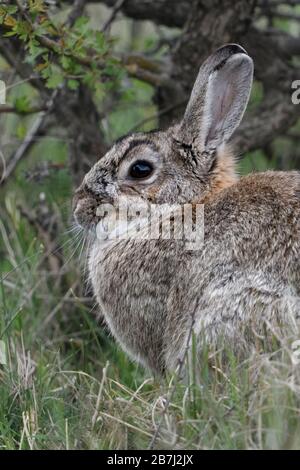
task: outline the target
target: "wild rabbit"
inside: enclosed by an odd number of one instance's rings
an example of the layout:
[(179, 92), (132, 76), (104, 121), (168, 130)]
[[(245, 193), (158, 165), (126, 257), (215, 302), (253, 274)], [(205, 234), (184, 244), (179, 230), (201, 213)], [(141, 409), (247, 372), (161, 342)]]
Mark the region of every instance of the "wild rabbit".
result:
[(200, 349), (203, 340), (210, 345), (225, 344), (237, 351), (241, 349), (251, 350), (258, 336), (264, 335), (265, 325), (293, 323), (299, 315), (300, 267), (299, 257), (300, 235), (300, 172), (268, 172), (239, 177), (236, 172), (234, 155), (227, 143), (242, 119), (250, 94), (253, 76), (253, 62), (244, 49), (235, 43), (220, 48), (205, 61), (200, 70), (182, 121), (167, 130), (129, 135), (117, 141), (110, 151), (98, 161), (85, 177), (74, 198), (75, 217), (81, 226), (96, 233), (97, 223), (106, 219), (96, 211), (103, 202), (117, 207), (121, 199), (137, 198), (148, 204), (204, 205), (204, 241), (200, 250), (186, 249), (185, 241), (178, 239), (151, 239), (117, 238), (106, 244), (95, 235), (89, 254), (89, 273), (96, 298), (113, 335), (130, 356), (159, 373), (175, 368), (184, 355), (193, 330)]

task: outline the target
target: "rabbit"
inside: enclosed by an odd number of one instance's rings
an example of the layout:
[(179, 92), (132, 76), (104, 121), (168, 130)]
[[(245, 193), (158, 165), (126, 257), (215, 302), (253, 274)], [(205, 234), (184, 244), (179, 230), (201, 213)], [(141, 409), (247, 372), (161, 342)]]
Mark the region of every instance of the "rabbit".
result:
[[(211, 347), (226, 345), (237, 354), (240, 350), (249, 353), (255, 348), (257, 337), (263, 337), (266, 326), (289, 324), (293, 329), (299, 317), (300, 267), (299, 257), (300, 235), (300, 172), (269, 171), (238, 177), (234, 153), (229, 142), (232, 135), (240, 123), (249, 99), (253, 78), (253, 61), (239, 44), (227, 44), (215, 51), (201, 66), (182, 120), (168, 129), (130, 134), (116, 141), (110, 151), (97, 162), (85, 176), (74, 196), (74, 214), (78, 224), (92, 234), (93, 240), (88, 256), (89, 276), (98, 305), (113, 336), (130, 357), (157, 374), (164, 374), (177, 368), (191, 347), (191, 338), (196, 338), (196, 346), (200, 352), (204, 342)], [(116, 207), (122, 198), (130, 203), (130, 197), (158, 207), (164, 204), (182, 206), (186, 204), (199, 205), (204, 208), (204, 237), (202, 247), (196, 250), (186, 249), (186, 240), (160, 237), (156, 239), (116, 238), (107, 242), (97, 235), (97, 228), (106, 216), (97, 212), (97, 207), (103, 203)]]

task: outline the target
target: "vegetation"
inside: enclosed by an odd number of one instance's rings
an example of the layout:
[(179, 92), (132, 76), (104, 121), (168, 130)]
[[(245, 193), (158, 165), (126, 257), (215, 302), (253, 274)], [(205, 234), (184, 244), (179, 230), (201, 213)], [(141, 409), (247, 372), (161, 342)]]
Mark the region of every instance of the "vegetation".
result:
[[(300, 134), (299, 111), (291, 102), (291, 81), (299, 79), (299, 2), (212, 0), (206, 11), (201, 0), (194, 1), (190, 12), (186, 0), (158, 0), (149, 12), (149, 2), (141, 0), (85, 2), (29, 0), (0, 2), (0, 78), (7, 84), (7, 99), (0, 110), (0, 449), (144, 449), (150, 447), (171, 449), (300, 449), (300, 371), (290, 346), (293, 341), (300, 338), (298, 333), (286, 343), (278, 340), (271, 355), (258, 350), (246, 361), (238, 363), (228, 350), (226, 365), (220, 351), (204, 351), (196, 366), (193, 356), (184, 381), (175, 376), (159, 380), (131, 362), (110, 337), (94, 303), (86, 275), (86, 251), (88, 243), (72, 224), (71, 200), (74, 189), (89, 166), (106, 151), (115, 138), (134, 130), (148, 130), (168, 123), (182, 112), (195, 72), (208, 50), (232, 39), (252, 48), (257, 74), (248, 114), (235, 141), (244, 156), (240, 163), (241, 173), (270, 168), (300, 168)], [(219, 26), (220, 36), (195, 37), (193, 20), (199, 21), (199, 36), (211, 19), (221, 17), (230, 21)], [(262, 58), (261, 37), (278, 45)], [(189, 61), (191, 47), (195, 48), (194, 40), (200, 40), (199, 53)], [(216, 14), (233, 8), (233, 16)], [(270, 43), (262, 42), (269, 52)], [(228, 27), (234, 36), (228, 36)]]

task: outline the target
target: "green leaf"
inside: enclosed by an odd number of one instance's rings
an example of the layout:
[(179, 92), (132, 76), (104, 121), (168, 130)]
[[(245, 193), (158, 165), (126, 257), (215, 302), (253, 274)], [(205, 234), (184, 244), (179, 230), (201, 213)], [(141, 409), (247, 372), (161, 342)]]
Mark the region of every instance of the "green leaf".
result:
[(34, 63), (35, 59), (39, 56), (47, 52), (47, 49), (39, 45), (38, 41), (34, 40), (31, 40), (29, 44), (29, 52), (32, 63)]
[(4, 8), (7, 13), (7, 14), (11, 15), (15, 14), (18, 10), (18, 7), (13, 5), (7, 5), (9, 6), (5, 6)]
[(16, 132), (16, 136), (21, 140), (23, 140), (25, 138), (27, 131), (27, 130), (26, 126), (22, 123), (20, 123), (17, 127)]
[(96, 78), (95, 75), (93, 71), (91, 71), (86, 73), (83, 79), (83, 83), (90, 87), (91, 89), (92, 87), (93, 89)]
[(73, 59), (65, 55), (64, 55), (60, 57), (60, 62), (64, 70), (70, 70), (72, 67), (73, 63)]
[(79, 86), (79, 81), (74, 79), (69, 79), (67, 82), (67, 84), (68, 88), (72, 90), (76, 90)]
[(7, 33), (3, 34), (3, 37), (9, 37), (17, 35), (16, 34), (16, 32), (15, 31), (11, 31), (9, 32), (5, 32)]
[(20, 38), (22, 40), (25, 42), (29, 40), (32, 33), (31, 26), (25, 21), (18, 21), (18, 22), (14, 28), (13, 29), (17, 34)]
[(30, 102), (27, 96), (22, 96), (17, 98), (16, 98), (14, 102), (14, 105), (18, 112), (20, 112), (20, 113), (28, 111), (30, 108)]
[(44, 2), (44, 0), (30, 0), (29, 3), (29, 8), (30, 12), (34, 12), (41, 13), (45, 11), (46, 9)]
[(109, 51), (109, 47), (106, 41), (104, 34), (98, 31), (96, 32), (95, 33), (95, 38), (94, 45), (95, 49), (98, 53), (103, 54), (107, 53)]
[(99, 102), (103, 100), (105, 95), (105, 88), (104, 88), (102, 83), (100, 82), (96, 82), (95, 85), (95, 94), (96, 98)]
[(64, 79), (64, 77), (62, 73), (58, 72), (53, 72), (49, 77), (46, 82), (47, 87), (51, 89), (55, 89), (56, 88), (63, 83)]
[(83, 32), (86, 27), (86, 26), (89, 22), (89, 18), (84, 16), (82, 16), (77, 19), (76, 20), (73, 27), (73, 30), (77, 30), (79, 32)]
[(52, 23), (48, 20), (44, 20), (44, 21), (35, 27), (35, 32), (37, 36), (45, 35), (53, 33), (53, 27)]

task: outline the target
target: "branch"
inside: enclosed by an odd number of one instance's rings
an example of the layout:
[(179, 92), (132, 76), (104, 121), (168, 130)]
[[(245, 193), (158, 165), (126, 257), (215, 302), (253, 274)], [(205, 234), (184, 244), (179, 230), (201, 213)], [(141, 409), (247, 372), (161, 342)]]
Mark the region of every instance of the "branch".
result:
[[(255, 3), (244, 0), (211, 0), (209, 8), (205, 8), (205, 0), (195, 0), (182, 35), (173, 51), (171, 75), (168, 80), (182, 87), (175, 93), (161, 84), (158, 94), (160, 109), (165, 109), (170, 103), (174, 103), (179, 95), (188, 98), (200, 65), (213, 50), (226, 42), (237, 42), (244, 46), (254, 61), (256, 78), (263, 83), (265, 97), (260, 105), (255, 109), (247, 114), (241, 126), (234, 137), (233, 142), (238, 150), (243, 153), (250, 150), (264, 147), (279, 135), (287, 131), (292, 125), (296, 123), (299, 116), (299, 108), (291, 103), (291, 83), (300, 73), (290, 61), (290, 55), (286, 53), (285, 48), (292, 39), (290, 35), (280, 35), (260, 30), (251, 25)], [(170, 124), (170, 120), (177, 120), (179, 116), (179, 107), (163, 117), (160, 124), (164, 127)], [(295, 47), (300, 41), (295, 38)], [(269, 53), (276, 50), (276, 54)]]
[(270, 9), (268, 15), (272, 16), (293, 21), (300, 21), (300, 16), (299, 14), (290, 12), (290, 13), (285, 12), (281, 12), (276, 10)]
[(115, 4), (110, 15), (110, 16), (102, 28), (102, 32), (106, 32), (114, 21), (118, 13), (122, 8), (127, 0), (116, 0)]
[[(79, 64), (84, 66), (89, 67), (97, 65), (97, 68), (103, 69), (105, 67), (105, 63), (101, 60), (96, 60), (92, 57), (87, 56), (85, 57), (79, 55), (75, 53), (64, 50), (64, 55), (71, 58)], [(47, 36), (39, 34), (35, 34), (35, 39), (40, 45), (48, 49), (56, 55), (58, 55), (62, 48), (59, 42), (49, 38)], [(24, 20), (34, 33), (36, 30), (35, 26), (32, 22), (29, 16), (23, 7), (20, 1), (16, 0), (18, 6), (22, 16)], [(11, 28), (9, 26), (5, 25), (6, 30)], [(76, 15), (78, 12), (76, 10)]]
[(259, 0), (257, 4), (261, 7), (274, 7), (283, 5), (292, 6), (298, 6), (299, 4), (299, 0)]
[(18, 110), (15, 106), (5, 105), (0, 105), (0, 114), (3, 113), (13, 113), (23, 115), (38, 113), (44, 111), (45, 111), (48, 109), (46, 105), (33, 107), (25, 110)]
[(171, 105), (168, 107), (164, 109), (162, 109), (156, 113), (148, 117), (141, 120), (134, 125), (128, 132), (129, 134), (138, 131), (143, 125), (156, 119), (158, 120), (161, 116), (168, 114), (175, 109), (181, 108), (186, 104), (186, 100), (183, 100)]
[[(28, 208), (26, 207), (24, 203), (18, 203), (17, 206), (21, 214), (29, 223), (36, 231), (38, 235), (42, 241), (46, 249), (43, 255), (43, 258), (40, 262), (47, 258), (49, 264), (50, 272), (52, 272), (57, 276), (59, 273), (63, 263), (62, 251), (57, 241), (57, 234), (55, 230), (54, 232), (52, 227), (56, 225), (56, 219), (54, 214), (47, 214), (49, 223), (50, 221), (50, 226), (45, 226), (45, 217), (41, 221), (39, 216)], [(50, 209), (46, 206), (47, 213)], [(45, 209), (42, 213), (44, 215), (45, 213)], [(43, 204), (42, 200), (39, 204)]]
[[(192, 0), (157, 0), (153, 1), (149, 0), (127, 0), (120, 10), (126, 16), (136, 20), (148, 20), (160, 25), (164, 25), (170, 27), (184, 27), (191, 9)], [(257, 0), (257, 5), (262, 8), (276, 7), (284, 5), (291, 6), (299, 6), (299, 0)], [(111, 8), (115, 6), (116, 0), (92, 0), (92, 3), (101, 3)], [(204, 6), (204, 10), (208, 10), (209, 4)], [(66, 0), (69, 4), (72, 0)]]
[(247, 32), (252, 20), (253, 11), (255, 6), (256, 0), (210, 0), (210, 5), (208, 9), (206, 0), (194, 0), (189, 16), (183, 32), (173, 53), (173, 65), (172, 77), (176, 80), (180, 78), (184, 89), (190, 91), (201, 64), (209, 55), (213, 50), (228, 42), (239, 42), (240, 37)]
[(161, 61), (154, 60), (140, 54), (130, 54), (122, 57), (122, 62), (128, 73), (130, 77), (136, 78), (152, 85), (156, 87), (163, 85), (169, 87), (174, 88), (174, 84), (170, 79), (166, 65), (166, 60), (163, 64)]
[[(276, 44), (276, 48), (280, 56), (285, 56), (288, 60), (293, 56), (300, 55), (300, 37), (296, 37), (291, 35), (284, 31), (273, 28), (268, 28), (263, 31), (264, 35), (272, 40)], [(260, 31), (257, 33), (262, 34)]]
[(52, 109), (54, 105), (55, 99), (58, 93), (58, 90), (55, 90), (52, 94), (50, 99), (47, 105), (47, 111), (42, 111), (27, 134), (24, 140), (21, 145), (14, 154), (10, 157), (6, 163), (6, 167), (2, 176), (0, 184), (3, 186), (15, 170), (19, 162), (27, 155), (29, 150), (34, 144), (35, 138), (43, 132), (47, 126), (45, 126), (46, 119)]
[(171, 83), (167, 78), (157, 74), (151, 72), (147, 70), (143, 69), (139, 67), (135, 64), (129, 64), (131, 65), (126, 65), (125, 67), (129, 75), (133, 78), (135, 78), (145, 82), (155, 87), (157, 87), (161, 85), (165, 82), (167, 82)]
[[(125, 68), (130, 76), (138, 79), (157, 87), (163, 83), (167, 83), (166, 75), (161, 73), (153, 74), (152, 71), (159, 72), (158, 64), (148, 58), (136, 55), (132, 55), (119, 60), (121, 65)], [(64, 51), (64, 55), (70, 57), (79, 64), (87, 68), (103, 70), (106, 68), (106, 64), (104, 60), (90, 56), (86, 56), (84, 57), (74, 53), (75, 52)], [(32, 73), (32, 69), (16, 59), (15, 55), (10, 55), (9, 52), (4, 45), (3, 46), (0, 41), (0, 52), (6, 59), (17, 71), (21, 70), (20, 74), (24, 72), (24, 67), (28, 69), (28, 74)], [(39, 43), (41, 45), (49, 50), (57, 56), (59, 56), (60, 44), (56, 41), (47, 37), (48, 36), (37, 35), (36, 39)], [(22, 13), (24, 17), (32, 29), (34, 28), (28, 15), (23, 10)], [(19, 51), (23, 51), (23, 45), (16, 37), (9, 42), (13, 41), (19, 46)], [(37, 76), (37, 79), (40, 89), (45, 89)], [(61, 65), (57, 60), (57, 65), (61, 67)]]
[(264, 147), (271, 142), (277, 137), (283, 134), (296, 123), (299, 118), (299, 107), (293, 104), (289, 95), (280, 94), (270, 95), (265, 98), (258, 108), (251, 112), (247, 113), (241, 125), (233, 139), (233, 143), (235, 147), (241, 154), (250, 151)]
[(14, 38), (10, 38), (10, 40), (1, 38), (1, 33), (0, 36), (0, 54), (7, 62), (18, 75), (27, 81), (29, 81), (35, 88), (39, 90), (42, 95), (46, 100), (50, 95), (50, 91), (46, 89), (44, 84), (42, 80), (33, 70), (31, 66), (24, 61), (24, 51), (22, 43)]
[(72, 27), (78, 18), (83, 15), (86, 3), (86, 0), (75, 0), (74, 4), (70, 12), (66, 22), (65, 24), (70, 27)]
[[(120, 9), (124, 15), (137, 20), (149, 20), (155, 23), (171, 27), (182, 27), (185, 23), (191, 7), (191, 0), (157, 0), (153, 1), (149, 0), (127, 0)], [(116, 0), (96, 0), (92, 3), (101, 3), (111, 8), (115, 7)], [(69, 4), (70, 0), (67, 0)]]
[[(78, 185), (82, 179), (84, 175), (98, 158), (106, 152), (107, 148), (100, 127), (100, 117), (91, 92), (87, 87), (81, 87), (75, 92), (66, 88), (60, 89), (60, 99), (56, 101), (55, 106), (52, 113), (55, 117), (56, 125), (61, 127), (67, 134), (69, 145), (69, 157), (70, 169), (74, 185)], [(16, 38), (4, 39), (0, 38), (0, 52), (11, 66), (18, 74), (21, 78), (26, 80), (34, 75), (32, 67), (23, 60), (24, 56), (24, 44)], [(47, 89), (43, 80), (39, 79), (32, 79), (30, 84), (40, 92), (41, 99), (46, 102), (50, 99), (51, 91)], [(47, 120), (44, 127), (47, 129)]]
[[(267, 31), (260, 30), (253, 26), (252, 26), (241, 39), (241, 43), (246, 49), (251, 57), (253, 58), (255, 67), (255, 78), (262, 81), (266, 92), (270, 92), (270, 90), (277, 90), (273, 93), (276, 93), (279, 89), (285, 93), (290, 93), (290, 84), (298, 75), (298, 70), (290, 63), (290, 55), (284, 50), (282, 36), (280, 37), (275, 34), (271, 34)], [(290, 36), (286, 36), (286, 41), (290, 40)], [(271, 54), (270, 51), (276, 51), (276, 54)]]
[[(168, 87), (162, 84), (157, 93), (157, 98), (161, 109), (165, 108), (172, 103), (177, 101), (179, 96), (186, 97), (187, 101), (201, 64), (212, 52), (226, 42), (239, 42), (240, 36), (246, 32), (252, 20), (252, 15), (255, 4), (255, 0), (210, 0), (209, 9), (206, 0), (194, 0), (190, 8), (188, 19), (182, 33), (173, 49), (169, 69), (169, 82), (173, 85)], [(178, 119), (178, 109), (166, 116), (164, 116), (160, 123), (161, 127), (166, 127), (170, 122)]]

